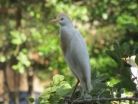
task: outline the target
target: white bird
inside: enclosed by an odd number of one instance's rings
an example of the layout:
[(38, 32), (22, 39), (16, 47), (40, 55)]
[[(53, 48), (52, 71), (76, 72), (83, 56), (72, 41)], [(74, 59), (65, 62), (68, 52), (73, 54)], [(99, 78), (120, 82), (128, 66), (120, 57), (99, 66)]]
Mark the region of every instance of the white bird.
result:
[(135, 84), (136, 86), (137, 92), (138, 90), (138, 66), (135, 61), (136, 55), (132, 55), (132, 56), (125, 58), (122, 59), (125, 60), (126, 63), (132, 66), (130, 68), (131, 72), (131, 78)]
[(81, 90), (81, 94), (80, 98), (89, 98), (90, 96), (89, 94), (92, 89), (91, 80), (91, 70), (89, 60), (89, 56), (87, 51), (86, 44), (83, 39), (83, 38), (80, 33), (73, 25), (69, 17), (62, 13), (54, 20), (51, 21), (56, 22), (58, 22), (60, 25), (60, 36), (61, 46), (64, 56), (65, 60), (72, 72), (78, 80), (78, 81), (73, 92), (72, 97), (78, 85), (80, 83)]

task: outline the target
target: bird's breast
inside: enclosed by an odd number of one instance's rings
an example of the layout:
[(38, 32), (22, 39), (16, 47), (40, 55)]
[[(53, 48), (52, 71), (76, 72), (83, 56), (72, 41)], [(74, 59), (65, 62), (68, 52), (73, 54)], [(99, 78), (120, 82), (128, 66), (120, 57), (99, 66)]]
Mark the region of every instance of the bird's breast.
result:
[(61, 30), (61, 34), (60, 38), (61, 42), (61, 47), (64, 54), (68, 53), (67, 52), (67, 50), (71, 49), (70, 48), (71, 39), (73, 38), (71, 33), (70, 32), (65, 30)]
[(60, 40), (62, 40), (61, 43), (61, 47), (64, 54), (66, 54), (68, 46), (67, 42), (63, 39)]

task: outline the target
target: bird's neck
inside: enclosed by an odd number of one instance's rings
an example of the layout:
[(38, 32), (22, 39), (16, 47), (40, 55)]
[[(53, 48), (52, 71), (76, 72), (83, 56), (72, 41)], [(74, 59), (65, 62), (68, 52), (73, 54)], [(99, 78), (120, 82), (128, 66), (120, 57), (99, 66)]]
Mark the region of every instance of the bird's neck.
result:
[(61, 45), (63, 52), (66, 53), (68, 48), (69, 48), (70, 44), (74, 34), (73, 33), (73, 28), (71, 27), (66, 26), (62, 26), (61, 29), (60, 33), (61, 31), (60, 35), (61, 43)]
[(69, 23), (63, 26), (66, 27), (70, 28), (74, 27), (72, 23)]
[(74, 28), (67, 25), (66, 26), (62, 26), (60, 30), (61, 30), (60, 33), (61, 31), (60, 35), (62, 36), (60, 36), (62, 40), (70, 41), (72, 38), (74, 34), (73, 35), (74, 31)]

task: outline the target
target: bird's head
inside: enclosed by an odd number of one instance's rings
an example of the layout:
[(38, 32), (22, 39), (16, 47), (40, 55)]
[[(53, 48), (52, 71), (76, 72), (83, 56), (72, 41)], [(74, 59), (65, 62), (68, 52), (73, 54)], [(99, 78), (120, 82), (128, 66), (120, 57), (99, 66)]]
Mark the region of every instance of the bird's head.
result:
[(67, 14), (61, 13), (56, 17), (57, 18), (50, 21), (53, 22), (57, 22), (62, 26), (68, 25), (72, 25), (72, 23), (68, 16), (66, 15)]

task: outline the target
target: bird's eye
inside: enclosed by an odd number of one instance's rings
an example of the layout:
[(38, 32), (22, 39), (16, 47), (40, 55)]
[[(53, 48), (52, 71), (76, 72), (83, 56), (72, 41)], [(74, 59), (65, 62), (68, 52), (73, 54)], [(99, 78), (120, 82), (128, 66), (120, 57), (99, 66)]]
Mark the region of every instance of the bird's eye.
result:
[(62, 21), (64, 18), (61, 18)]

